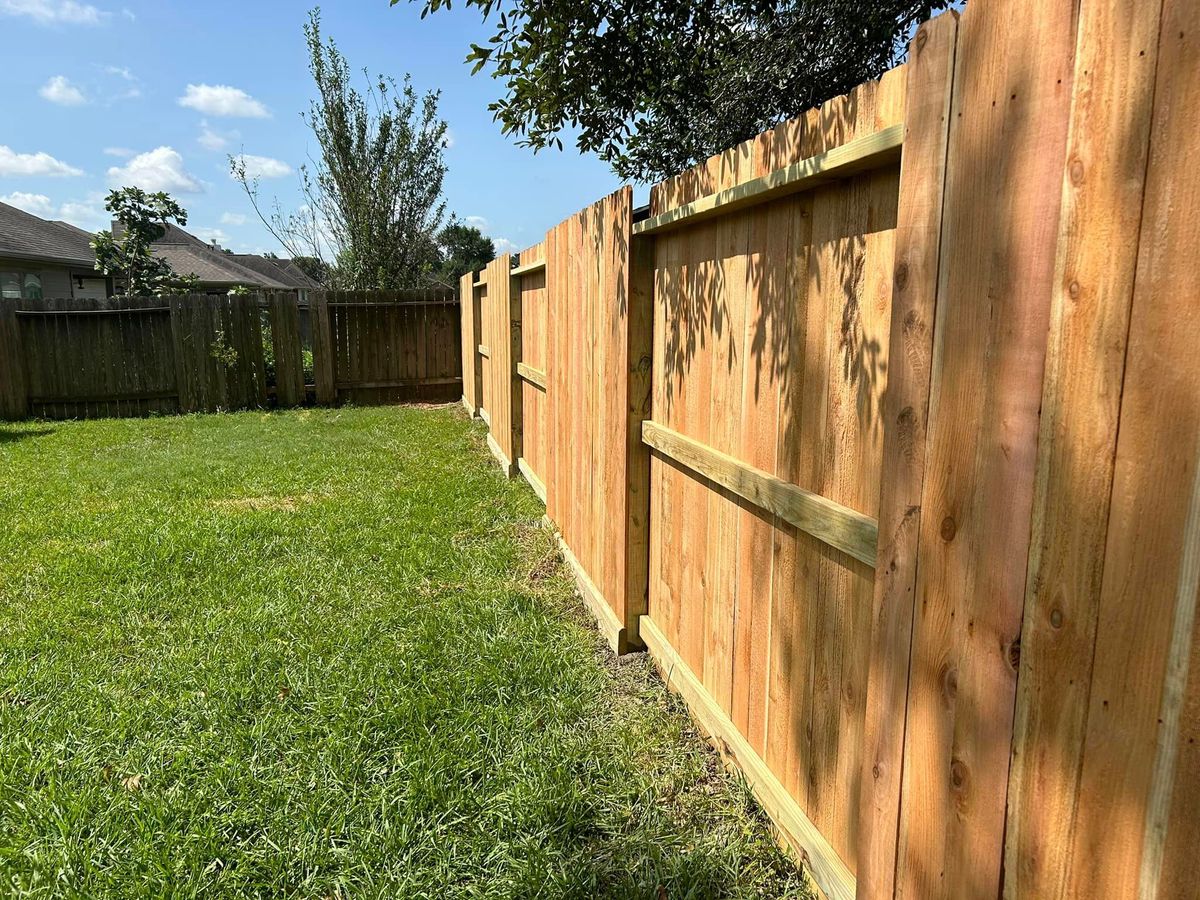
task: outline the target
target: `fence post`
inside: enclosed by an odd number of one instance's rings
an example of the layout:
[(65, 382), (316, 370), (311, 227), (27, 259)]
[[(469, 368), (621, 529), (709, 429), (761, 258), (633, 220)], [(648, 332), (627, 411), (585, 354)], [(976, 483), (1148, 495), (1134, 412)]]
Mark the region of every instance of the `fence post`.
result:
[(523, 351), (521, 277), (509, 274), (510, 358), (509, 373), (508, 377), (510, 397), (510, 433), (512, 474), (515, 475), (518, 462), (523, 456), (523, 384), (518, 369), (518, 364), (521, 360)]
[(16, 314), (16, 303), (0, 301), (0, 419), (19, 420), (28, 416), (28, 400), (24, 368), (23, 351)]
[(316, 389), (316, 401), (318, 405), (331, 406), (335, 405), (337, 396), (331, 326), (327, 292), (322, 291), (311, 294), (312, 312), (314, 370), (314, 377)]

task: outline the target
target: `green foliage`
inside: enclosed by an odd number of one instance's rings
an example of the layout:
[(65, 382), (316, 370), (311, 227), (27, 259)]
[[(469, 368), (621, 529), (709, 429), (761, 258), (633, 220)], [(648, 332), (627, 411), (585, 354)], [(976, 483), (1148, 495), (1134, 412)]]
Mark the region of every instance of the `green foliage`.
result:
[(228, 343), (224, 330), (216, 330), (215, 337), (210, 346), (210, 356), (229, 369), (237, 364), (238, 352)]
[(437, 235), (438, 260), (431, 270), (428, 279), (432, 284), (456, 288), (460, 277), (465, 273), (479, 270), (496, 257), (494, 242), (476, 227), (467, 225), (452, 217), (450, 222)]
[(548, 534), (534, 524), (542, 509), (529, 489), (497, 473), (479, 428), (454, 411), (374, 407), (0, 425), (0, 822), (0, 864), (5, 896), (91, 898), (473, 898), (776, 898), (809, 896), (736, 777), (729, 775), (643, 658), (615, 665), (603, 651)]
[(255, 292), (253, 288), (245, 285), (238, 284), (231, 287), (227, 293), (230, 296), (247, 296), (252, 294)]
[(277, 206), (267, 215), (261, 209), (257, 181), (248, 175), (242, 157), (230, 157), (231, 175), (242, 184), (261, 219), (294, 258), (307, 256), (322, 259), (330, 286), (347, 289), (395, 289), (418, 286), (423, 275), (436, 264), (436, 236), (446, 215), (442, 189), (445, 172), (446, 123), (438, 117), (438, 92), (418, 96), (407, 75), (401, 84), (382, 74), (372, 79), (365, 69), (366, 88), (356, 88), (350, 66), (332, 38), (322, 39), (319, 10), (312, 10), (304, 30), (309, 54), (309, 68), (319, 93), (305, 118), (321, 151), (314, 167), (301, 166), (302, 207), (287, 215)]
[[(714, 0), (464, 0), (494, 23), (494, 33), (484, 45), (473, 44), (466, 58), (476, 72), (488, 66), (507, 92), (489, 107), (505, 133), (534, 150), (562, 145), (563, 132), (573, 132), (580, 151), (598, 153), (622, 179), (658, 181), (879, 75), (897, 60), (914, 26), (952, 3), (948, 0)], [(409, 0), (423, 3), (422, 16), (451, 6), (449, 0)]]
[(109, 192), (104, 206), (116, 219), (120, 227), (117, 234), (107, 230), (98, 231), (91, 243), (96, 256), (96, 270), (122, 281), (125, 294), (132, 296), (151, 296), (177, 292), (176, 286), (191, 287), (195, 281), (176, 274), (166, 260), (152, 254), (150, 245), (164, 235), (166, 224), (173, 221), (180, 225), (187, 223), (187, 211), (165, 192), (148, 193), (135, 186)]
[(331, 266), (317, 256), (306, 255), (292, 256), (292, 262), (306, 275), (322, 285), (330, 284), (334, 278)]

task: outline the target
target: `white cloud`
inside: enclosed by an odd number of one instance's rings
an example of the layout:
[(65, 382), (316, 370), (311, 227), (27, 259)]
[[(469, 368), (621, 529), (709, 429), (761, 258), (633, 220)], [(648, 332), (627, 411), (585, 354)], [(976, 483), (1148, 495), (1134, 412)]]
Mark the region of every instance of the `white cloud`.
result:
[(267, 118), (270, 114), (264, 105), (240, 89), (223, 85), (212, 86), (204, 84), (198, 85), (188, 84), (184, 96), (177, 99), (179, 105), (195, 109), (210, 116), (219, 117)]
[(36, 216), (45, 217), (51, 215), (54, 209), (54, 204), (47, 195), (16, 191), (7, 195), (0, 196), (0, 202), (23, 210)]
[(492, 239), (497, 254), (514, 253), (520, 249), (520, 245), (504, 237), (499, 237), (492, 234), (489, 220), (484, 217), (476, 215), (464, 216), (463, 223), (469, 226), (477, 228), (480, 232)]
[(155, 149), (135, 156), (124, 167), (113, 167), (108, 170), (108, 180), (114, 187), (137, 186), (149, 191), (164, 191), (182, 193), (201, 193), (204, 189), (203, 185), (185, 169), (182, 156), (170, 146), (161, 146)]
[(206, 120), (201, 120), (201, 133), (197, 140), (205, 148), (212, 151), (220, 151), (226, 149), (230, 142), (230, 138), (212, 129)]
[(457, 139), (451, 129), (447, 127), (444, 136), (445, 147), (448, 149), (454, 147)]
[(214, 241), (222, 245), (227, 245), (230, 240), (229, 235), (219, 228), (197, 227), (191, 227), (189, 232), (204, 241), (210, 243)]
[(122, 147), (107, 147), (103, 149), (103, 153), (107, 155), (119, 158), (128, 158), (134, 155), (136, 151)]
[(247, 216), (239, 213), (224, 212), (220, 219), (221, 224), (226, 225), (240, 226), (245, 224), (247, 220)]
[(284, 177), (291, 174), (293, 170), (287, 163), (273, 158), (248, 154), (240, 154), (237, 158), (244, 166), (247, 179), (252, 180), (263, 178), (275, 178)]
[(62, 204), (58, 213), (58, 218), (85, 230), (94, 232), (109, 227), (111, 223), (111, 216), (104, 208), (104, 195), (99, 193), (93, 193), (83, 200), (68, 201)]
[(84, 175), (83, 171), (60, 161), (44, 152), (29, 154), (15, 152), (6, 145), (0, 145), (0, 176), (42, 176), (59, 177)]
[(73, 0), (0, 0), (0, 15), (26, 17), (41, 25), (71, 24), (76, 25), (98, 25), (108, 14), (88, 4), (82, 4)]
[(110, 103), (116, 101), (140, 98), (142, 94), (139, 80), (128, 67), (107, 65), (102, 69), (106, 75), (122, 80), (126, 83), (125, 89), (114, 93), (107, 99)]
[(87, 100), (81, 90), (70, 82), (65, 76), (57, 75), (50, 78), (39, 90), (40, 96), (53, 103), (65, 106), (76, 106), (85, 104)]

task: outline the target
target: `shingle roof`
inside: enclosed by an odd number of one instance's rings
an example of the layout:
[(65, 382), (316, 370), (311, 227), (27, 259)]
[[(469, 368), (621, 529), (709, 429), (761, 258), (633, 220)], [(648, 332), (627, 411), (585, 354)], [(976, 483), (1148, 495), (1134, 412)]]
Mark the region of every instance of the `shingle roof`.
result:
[(92, 236), (86, 232), (63, 223), (48, 221), (6, 204), (0, 203), (0, 257), (46, 260), (93, 267), (95, 259), (90, 243)]
[[(176, 226), (168, 225), (163, 237), (152, 245), (154, 255), (165, 258), (180, 275), (196, 275), (202, 284), (225, 286), (243, 285), (274, 290), (319, 289), (319, 285), (307, 276), (290, 260), (272, 260), (249, 254), (230, 254), (215, 248)], [(90, 245), (93, 235), (66, 222), (46, 220), (0, 202), (0, 257), (51, 261), (93, 268), (95, 257)]]
[(253, 254), (234, 254), (233, 258), (240, 264), (257, 272), (272, 278), (294, 289), (320, 290), (322, 286), (308, 275), (290, 259), (270, 258)]

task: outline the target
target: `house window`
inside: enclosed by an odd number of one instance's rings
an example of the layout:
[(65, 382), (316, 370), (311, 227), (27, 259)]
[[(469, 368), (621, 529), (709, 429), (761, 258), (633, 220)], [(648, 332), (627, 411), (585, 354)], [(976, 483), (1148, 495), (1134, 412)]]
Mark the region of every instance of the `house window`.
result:
[(42, 299), (43, 295), (41, 279), (37, 273), (7, 272), (0, 272), (0, 297), (7, 299)]

